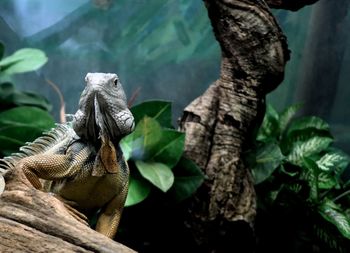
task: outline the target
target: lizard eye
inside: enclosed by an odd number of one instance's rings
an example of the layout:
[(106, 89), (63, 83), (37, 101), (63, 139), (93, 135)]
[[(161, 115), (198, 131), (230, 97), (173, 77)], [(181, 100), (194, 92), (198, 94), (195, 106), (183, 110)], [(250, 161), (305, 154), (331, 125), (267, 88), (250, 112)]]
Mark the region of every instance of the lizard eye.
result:
[(118, 84), (118, 79), (115, 79), (114, 81), (114, 85), (117, 86)]

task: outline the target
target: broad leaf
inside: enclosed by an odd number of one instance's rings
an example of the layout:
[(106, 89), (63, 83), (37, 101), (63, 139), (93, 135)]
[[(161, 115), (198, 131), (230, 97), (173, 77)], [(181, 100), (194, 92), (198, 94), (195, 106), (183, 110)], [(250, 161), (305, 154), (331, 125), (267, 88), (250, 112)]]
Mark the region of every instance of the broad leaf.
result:
[(302, 157), (302, 166), (307, 169), (306, 170), (303, 175), (310, 187), (310, 196), (313, 201), (318, 201), (319, 193), (319, 178), (320, 170), (317, 165), (316, 162), (311, 159), (306, 157)]
[(161, 126), (170, 128), (172, 127), (171, 108), (171, 102), (165, 101), (154, 100), (150, 101), (147, 101), (137, 105), (131, 108), (131, 112), (132, 112), (135, 119), (135, 122), (138, 123), (143, 117), (147, 116), (152, 118), (156, 120), (160, 123)]
[(163, 130), (162, 133), (161, 137), (158, 143), (157, 144), (158, 149), (154, 151), (156, 152), (151, 156), (151, 160), (158, 162), (165, 163), (168, 167), (173, 168), (177, 163), (181, 157), (184, 148), (185, 134), (177, 131), (175, 130), (167, 129), (169, 130)]
[(350, 161), (348, 156), (344, 153), (339, 150), (334, 150), (324, 154), (317, 162), (317, 166), (318, 164), (319, 168), (325, 171), (334, 171), (336, 174), (340, 175), (348, 165)]
[(319, 175), (318, 176), (318, 188), (321, 189), (328, 190), (333, 188), (337, 188), (339, 187), (339, 183), (337, 178), (333, 173), (321, 171)]
[(123, 138), (119, 143), (123, 153), (124, 159), (127, 161), (131, 158), (133, 149), (133, 139), (126, 136), (126, 137)]
[(17, 90), (15, 88), (13, 84), (6, 82), (0, 84), (0, 105), (3, 105), (4, 107), (21, 106), (35, 106), (48, 111), (51, 110), (51, 106), (47, 99), (37, 94), (29, 92), (25, 92)]
[(263, 144), (258, 147), (255, 153), (250, 155), (251, 159), (253, 159), (253, 163), (251, 163), (251, 168), (255, 183), (258, 184), (264, 181), (271, 176), (271, 175), (275, 170), (283, 161), (284, 157), (278, 145), (274, 143), (266, 143), (268, 144)]
[(283, 134), (291, 120), (295, 115), (297, 111), (301, 108), (301, 106), (300, 104), (296, 104), (288, 107), (280, 114), (279, 126), (281, 133), (282, 134)]
[(318, 208), (319, 213), (321, 214), (324, 219), (336, 226), (342, 235), (348, 239), (350, 239), (350, 219), (340, 207), (336, 205), (333, 201), (326, 199)]
[(15, 105), (20, 106), (35, 106), (45, 110), (50, 111), (52, 108), (51, 104), (49, 103), (47, 99), (37, 94), (29, 92), (23, 92), (17, 91), (19, 92), (14, 93), (12, 97), (12, 100)]
[(125, 206), (131, 206), (137, 204), (141, 202), (148, 197), (149, 194), (151, 189), (151, 185), (146, 181), (145, 180), (140, 178), (136, 178), (132, 176), (130, 176), (129, 187), (127, 198), (125, 204)]
[(280, 171), (287, 175), (291, 177), (295, 177), (299, 175), (300, 175), (301, 169), (299, 166), (295, 166), (289, 163), (285, 163), (286, 166), (282, 165), (280, 167)]
[[(2, 126), (0, 124), (0, 136), (10, 139), (18, 141), (20, 143), (25, 144), (25, 142), (31, 141), (42, 135), (44, 131), (49, 129), (50, 127), (46, 128), (42, 128), (34, 126), (23, 125), (19, 125), (13, 126), (12, 125)], [(0, 144), (1, 147), (5, 144)]]
[(25, 48), (17, 51), (11, 55), (2, 59), (0, 62), (0, 73), (8, 75), (16, 73), (21, 73), (36, 70), (42, 66), (47, 62), (47, 58), (44, 52), (38, 49), (29, 48)]
[(302, 158), (304, 157), (308, 157), (321, 152), (328, 148), (328, 147), (333, 141), (333, 139), (329, 137), (322, 137), (316, 136), (304, 141), (298, 141), (294, 143), (292, 148), (291, 151), (287, 157), (288, 161), (292, 163), (297, 165), (301, 165), (302, 163)]
[(307, 116), (309, 117), (304, 117), (294, 120), (290, 125), (287, 132), (287, 135), (289, 135), (293, 133), (293, 131), (302, 130), (304, 130), (310, 128), (328, 132), (330, 131), (330, 129), (329, 125), (325, 121), (318, 117), (314, 116)]
[(192, 161), (186, 158), (182, 157), (179, 162), (176, 166), (173, 171), (175, 175), (175, 179), (174, 183), (169, 192), (173, 197), (178, 202), (183, 200), (191, 196), (198, 188), (202, 184), (204, 180), (204, 175), (198, 166)]
[(257, 136), (257, 140), (262, 141), (270, 139), (276, 138), (280, 135), (279, 122), (279, 116), (277, 112), (271, 105), (267, 105), (266, 109), (266, 113), (262, 124), (258, 132)]
[(295, 143), (300, 142), (304, 142), (309, 140), (315, 137), (324, 137), (333, 138), (329, 131), (320, 130), (315, 128), (307, 128), (305, 129), (295, 130), (291, 132), (291, 133), (287, 135), (283, 135), (281, 141), (280, 140), (280, 145), (282, 152), (282, 153), (286, 154), (290, 153)]
[(25, 142), (32, 141), (37, 137), (41, 136), (42, 132), (51, 128), (54, 127), (54, 121), (50, 114), (40, 109), (33, 107), (17, 107), (0, 113), (0, 149), (6, 154), (12, 152), (16, 150), (21, 146), (25, 144)]
[(0, 96), (1, 100), (3, 100), (12, 95), (15, 91), (16, 90), (15, 87), (12, 83), (8, 82), (5, 82), (0, 84)]
[(18, 152), (19, 148), (25, 144), (25, 142), (5, 136), (1, 136), (0, 134), (0, 147), (1, 153), (3, 156), (7, 156), (12, 154), (13, 153)]
[(7, 126), (19, 126), (17, 127), (25, 126), (29, 126), (37, 128), (43, 131), (54, 127), (54, 121), (51, 115), (47, 112), (38, 108), (25, 106), (20, 106), (22, 107), (18, 107), (8, 110), (4, 111), (0, 113), (0, 130)]
[(164, 192), (168, 191), (173, 184), (174, 182), (174, 175), (170, 168), (164, 164), (160, 163), (151, 162), (135, 161), (135, 164), (141, 175), (155, 186)]
[(162, 131), (161, 127), (157, 121), (148, 117), (144, 117), (136, 126), (135, 131), (122, 139), (120, 143), (122, 148), (125, 153), (124, 154), (127, 159), (133, 158), (135, 160), (148, 160), (151, 154), (154, 154), (159, 148), (158, 144), (160, 140), (162, 135)]

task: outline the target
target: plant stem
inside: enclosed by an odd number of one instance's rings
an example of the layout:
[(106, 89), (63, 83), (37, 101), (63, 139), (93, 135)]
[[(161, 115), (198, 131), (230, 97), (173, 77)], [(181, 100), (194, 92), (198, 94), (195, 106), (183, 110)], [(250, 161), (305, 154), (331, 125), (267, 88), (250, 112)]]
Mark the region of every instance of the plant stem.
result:
[(349, 194), (350, 192), (350, 190), (348, 190), (346, 191), (334, 198), (333, 197), (333, 202), (335, 202), (341, 198)]

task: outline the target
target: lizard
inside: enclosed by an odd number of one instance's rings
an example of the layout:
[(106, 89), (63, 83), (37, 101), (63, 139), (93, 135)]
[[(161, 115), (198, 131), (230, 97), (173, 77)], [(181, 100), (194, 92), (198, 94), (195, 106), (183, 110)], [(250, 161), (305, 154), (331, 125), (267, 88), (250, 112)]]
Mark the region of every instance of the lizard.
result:
[(20, 148), (20, 152), (0, 159), (0, 174), (11, 169), (19, 169), (23, 171), (26, 177), (33, 187), (54, 195), (64, 202), (70, 213), (78, 220), (85, 221), (86, 217), (100, 209), (95, 230), (111, 238), (115, 236), (128, 191), (129, 169), (119, 145), (120, 139), (133, 131), (135, 125), (133, 116), (128, 108), (125, 93), (117, 75), (109, 73), (88, 73), (85, 78), (86, 86), (81, 95), (79, 102), (79, 110), (74, 114), (72, 122), (65, 124), (59, 124), (53, 129), (29, 144)]

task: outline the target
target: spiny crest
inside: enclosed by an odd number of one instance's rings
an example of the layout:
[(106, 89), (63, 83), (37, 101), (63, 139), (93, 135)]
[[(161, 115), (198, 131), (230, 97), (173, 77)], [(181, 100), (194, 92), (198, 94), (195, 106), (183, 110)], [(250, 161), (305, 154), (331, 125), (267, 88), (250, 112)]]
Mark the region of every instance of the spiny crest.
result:
[(30, 143), (26, 143), (26, 145), (21, 147), (19, 152), (3, 158), (4, 159), (0, 159), (0, 175), (4, 173), (5, 171), (14, 167), (17, 162), (26, 157), (46, 152), (47, 151), (59, 144), (66, 143), (68, 144), (70, 140), (76, 136), (74, 131), (69, 125), (63, 124), (57, 124), (55, 128), (51, 129), (50, 131), (44, 132), (42, 136)]

